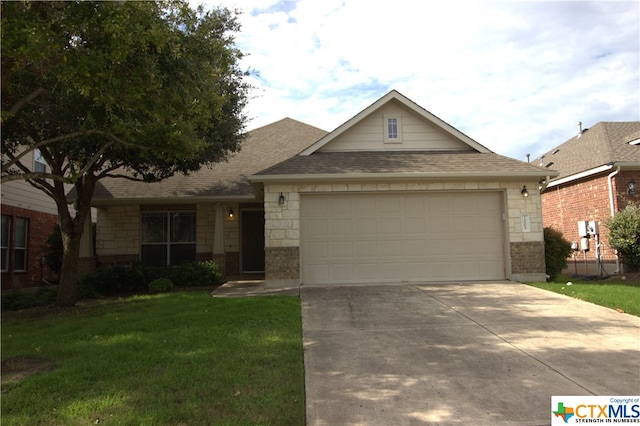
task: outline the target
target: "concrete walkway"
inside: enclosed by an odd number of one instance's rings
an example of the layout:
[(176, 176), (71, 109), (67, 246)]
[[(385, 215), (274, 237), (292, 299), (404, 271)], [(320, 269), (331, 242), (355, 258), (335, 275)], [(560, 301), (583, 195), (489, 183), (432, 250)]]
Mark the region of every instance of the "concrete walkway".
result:
[(307, 409), (307, 424), (312, 425), (399, 425), (419, 424), (520, 425), (542, 425), (551, 423), (551, 395), (640, 395), (640, 318), (521, 284), (502, 282), (428, 285), (317, 287), (301, 286)]

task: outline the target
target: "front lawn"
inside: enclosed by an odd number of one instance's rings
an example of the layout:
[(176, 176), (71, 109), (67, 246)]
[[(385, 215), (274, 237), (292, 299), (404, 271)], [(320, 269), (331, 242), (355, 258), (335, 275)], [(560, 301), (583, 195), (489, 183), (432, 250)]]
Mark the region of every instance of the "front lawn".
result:
[(277, 424), (302, 425), (305, 421), (304, 380), (300, 304), (299, 298), (285, 296), (227, 299), (217, 299), (204, 292), (181, 292), (113, 301), (88, 302), (70, 310), (47, 307), (5, 313), (2, 319), (2, 400), (1, 413), (3, 425), (83, 425), (90, 424), (175, 425), (240, 424)]
[(560, 276), (555, 282), (533, 283), (531, 285), (543, 289), (548, 290), (593, 303), (637, 316), (640, 316), (640, 281), (627, 281), (617, 280), (612, 277), (602, 280), (584, 280), (564, 276)]

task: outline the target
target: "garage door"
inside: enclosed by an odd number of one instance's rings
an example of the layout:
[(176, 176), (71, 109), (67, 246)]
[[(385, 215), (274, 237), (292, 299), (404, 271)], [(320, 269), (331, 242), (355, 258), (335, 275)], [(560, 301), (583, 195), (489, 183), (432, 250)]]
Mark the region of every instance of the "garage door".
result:
[(470, 193), (456, 192), (452, 193), (359, 194), (306, 194), (301, 196), (301, 239), (302, 283), (310, 284), (393, 282), (425, 282), (505, 279), (503, 205), (502, 194), (498, 192), (478, 192)]

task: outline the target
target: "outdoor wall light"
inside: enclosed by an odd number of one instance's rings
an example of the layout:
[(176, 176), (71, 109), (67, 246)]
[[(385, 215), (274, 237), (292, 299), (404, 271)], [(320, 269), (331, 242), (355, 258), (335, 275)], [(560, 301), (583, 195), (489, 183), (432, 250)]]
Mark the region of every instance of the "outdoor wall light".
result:
[(636, 191), (636, 185), (635, 181), (631, 181), (628, 185), (627, 191), (627, 195), (635, 195)]
[(526, 185), (524, 185), (521, 191), (521, 193), (522, 197), (526, 199), (527, 198), (529, 197), (529, 193), (526, 187)]
[(233, 219), (234, 215), (234, 213), (233, 209), (230, 208), (228, 213), (228, 217), (229, 219)]
[(283, 193), (281, 191), (278, 201), (279, 205), (284, 205), (285, 203), (285, 197)]

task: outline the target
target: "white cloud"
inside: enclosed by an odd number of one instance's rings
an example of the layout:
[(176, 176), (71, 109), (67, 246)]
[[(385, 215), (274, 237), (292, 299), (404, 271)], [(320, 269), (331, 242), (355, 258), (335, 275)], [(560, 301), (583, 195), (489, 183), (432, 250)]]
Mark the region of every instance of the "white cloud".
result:
[(248, 55), (241, 65), (257, 72), (250, 82), (257, 88), (248, 108), (252, 129), (288, 116), (331, 131), (392, 89), (396, 89), (431, 112), (497, 153), (521, 159), (529, 152), (533, 158), (576, 134), (578, 120), (587, 128), (601, 121), (640, 121), (640, 4), (636, 1), (575, 1), (501, 2), (485, 0), (479, 1), (418, 2), (414, 0), (396, 0), (384, 3), (370, 0), (299, 0), (295, 1), (224, 0), (209, 4), (240, 9), (242, 29), (236, 39), (239, 48)]

